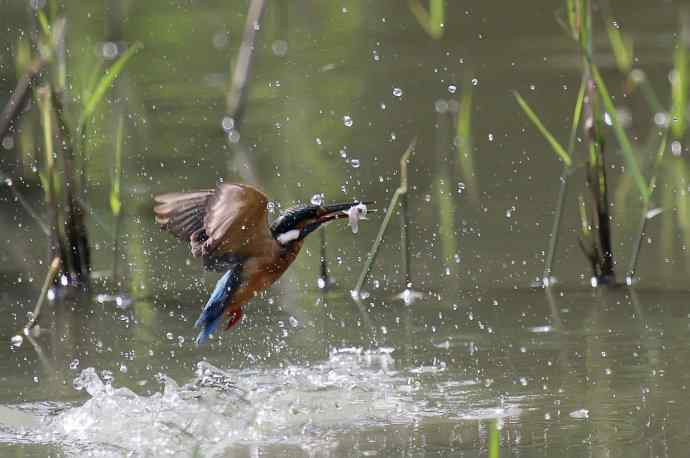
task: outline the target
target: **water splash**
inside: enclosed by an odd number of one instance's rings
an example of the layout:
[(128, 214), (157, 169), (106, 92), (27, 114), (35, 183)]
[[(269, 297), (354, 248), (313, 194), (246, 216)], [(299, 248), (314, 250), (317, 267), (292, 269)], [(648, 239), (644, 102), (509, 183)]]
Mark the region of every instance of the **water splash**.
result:
[(450, 416), (457, 418), (476, 415), (467, 411), (468, 393), (483, 388), (473, 380), (436, 381), (434, 391), (421, 390), (420, 380), (445, 374), (445, 362), (404, 371), (397, 368), (393, 348), (365, 349), (351, 347), (332, 350), (325, 361), (307, 366), (288, 365), (282, 368), (220, 369), (206, 362), (198, 362), (194, 381), (181, 385), (166, 375), (158, 375), (163, 390), (151, 395), (140, 395), (127, 388), (113, 386), (110, 372), (99, 373), (93, 368), (84, 369), (74, 381), (74, 388), (88, 393), (90, 399), (78, 406), (65, 405), (34, 417), (33, 424), (11, 434), (9, 442), (56, 443), (66, 449), (76, 449), (79, 454), (96, 453), (100, 456), (218, 456), (238, 447), (268, 447), (295, 448), (311, 453), (327, 454), (338, 446), (337, 434), (352, 433), (390, 424), (413, 424), (425, 417)]

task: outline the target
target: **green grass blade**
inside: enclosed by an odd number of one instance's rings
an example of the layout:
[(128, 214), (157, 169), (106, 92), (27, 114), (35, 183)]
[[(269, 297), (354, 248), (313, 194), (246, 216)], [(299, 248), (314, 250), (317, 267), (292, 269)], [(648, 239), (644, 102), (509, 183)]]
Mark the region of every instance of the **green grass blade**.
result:
[(572, 160), (569, 154), (553, 136), (543, 124), (536, 114), (518, 92), (514, 92), (514, 95), (519, 105), (535, 126), (551, 146), (553, 150), (565, 164), (569, 168), (572, 164)]
[(632, 146), (628, 137), (618, 119), (617, 112), (604, 82), (596, 66), (592, 63), (591, 67), (592, 75), (596, 84), (597, 90), (603, 102), (605, 110), (607, 111), (611, 119), (615, 135), (619, 143), (628, 171), (632, 176), (635, 182), (641, 197), (645, 202), (649, 199), (647, 183), (641, 174), (640, 169), (634, 154)]
[(112, 214), (117, 217), (120, 214), (122, 206), (121, 195), (121, 179), (123, 163), (124, 124), (124, 117), (122, 114), (119, 119), (116, 133), (114, 167), (112, 178), (110, 197), (110, 203)]
[(437, 190), (436, 195), (438, 201), (439, 221), (439, 232), (442, 250), (446, 262), (450, 262), (457, 253), (457, 242), (455, 218), (455, 208), (453, 202), (453, 194), (448, 177), (437, 177), (436, 186)]
[(575, 142), (577, 137), (577, 130), (582, 116), (584, 104), (585, 92), (586, 94), (587, 80), (583, 75), (576, 102), (573, 113), (570, 136), (568, 146), (568, 152), (572, 154), (575, 146)]
[(488, 448), (488, 458), (500, 458), (500, 432), (497, 424), (499, 420), (497, 419), (492, 419), (489, 423)]
[(444, 0), (431, 0), (429, 13), (418, 0), (409, 0), (409, 6), (411, 11), (417, 20), (420, 26), (434, 39), (439, 39), (443, 34), (443, 24), (445, 17), (445, 7)]
[(40, 27), (43, 34), (46, 38), (50, 38), (51, 34), (50, 29), (51, 29), (50, 24), (45, 14), (42, 10), (38, 10), (37, 15), (38, 22)]
[(471, 89), (466, 89), (461, 96), (460, 99), (457, 117), (456, 136), (456, 145), (459, 161), (458, 160), (459, 172), (466, 183), (469, 194), (476, 203), (479, 197), (477, 182), (474, 165), (472, 134), (471, 130), (472, 100), (473, 97)]
[(430, 14), (429, 23), (430, 33), (433, 38), (438, 39), (443, 35), (443, 30), (445, 15), (445, 0), (430, 0)]
[(688, 45), (688, 40), (690, 40), (690, 32), (687, 25), (683, 24), (674, 55), (674, 76), (671, 87), (672, 103), (671, 113), (672, 119), (671, 127), (674, 139), (681, 139), (684, 135), (687, 125), (688, 92), (690, 89), (690, 75)]
[(633, 62), (633, 43), (631, 37), (623, 33), (614, 20), (610, 18), (607, 23), (607, 31), (609, 40), (617, 66), (620, 72), (626, 75), (631, 71)]
[(95, 89), (85, 104), (79, 122), (79, 126), (83, 126), (88, 119), (92, 116), (97, 106), (112, 85), (116, 78), (120, 75), (129, 59), (135, 55), (143, 46), (140, 42), (136, 42), (123, 53), (118, 58), (105, 72), (97, 84)]

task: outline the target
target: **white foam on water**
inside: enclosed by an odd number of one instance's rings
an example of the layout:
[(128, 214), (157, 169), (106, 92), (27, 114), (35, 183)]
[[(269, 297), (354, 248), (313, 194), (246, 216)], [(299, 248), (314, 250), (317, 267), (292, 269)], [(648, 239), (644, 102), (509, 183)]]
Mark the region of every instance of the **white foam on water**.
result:
[[(424, 417), (449, 416), (457, 418), (468, 416), (466, 391), (476, 389), (475, 382), (437, 383), (437, 393), (426, 391), (414, 377), (428, 377), (437, 372), (425, 366), (422, 374), (396, 369), (393, 348), (366, 350), (359, 348), (343, 348), (331, 351), (327, 361), (304, 366), (222, 370), (206, 362), (198, 363), (195, 380), (181, 386), (169, 377), (161, 375), (162, 391), (146, 396), (137, 394), (127, 388), (115, 388), (99, 377), (94, 368), (84, 369), (74, 382), (74, 388), (87, 392), (90, 398), (79, 406), (63, 406), (35, 416), (33, 423), (24, 421), (22, 428), (0, 425), (14, 431), (12, 437), (4, 437), (4, 442), (58, 443), (66, 450), (98, 456), (221, 456), (236, 447), (287, 446), (322, 455), (338, 446), (338, 433), (392, 424), (410, 424)], [(429, 404), (429, 398), (436, 398), (436, 402)]]

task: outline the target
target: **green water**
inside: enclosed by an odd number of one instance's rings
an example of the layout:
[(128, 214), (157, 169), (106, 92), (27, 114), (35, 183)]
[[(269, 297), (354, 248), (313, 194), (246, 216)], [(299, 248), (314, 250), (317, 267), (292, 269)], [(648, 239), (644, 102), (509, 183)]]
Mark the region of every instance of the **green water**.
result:
[[(644, 244), (635, 288), (591, 289), (587, 263), (577, 244), (576, 195), (586, 193), (581, 174), (574, 179), (554, 271), (560, 282), (552, 292), (529, 287), (542, 272), (561, 165), (513, 100), (511, 90), (520, 90), (565, 145), (580, 78), (578, 54), (553, 17), (557, 3), (486, 2), (479, 4), (448, 2), (444, 35), (439, 41), (428, 38), (404, 2), (272, 2), (263, 20), (241, 139), (245, 154), (229, 144), (221, 128), (228, 76), (244, 26), (247, 2), (72, 2), (66, 2), (69, 69), (76, 93), (97, 63), (96, 48), (104, 40), (142, 42), (143, 46), (96, 117), (89, 167), (89, 229), (94, 248), (94, 296), (47, 304), (39, 336), (12, 347), (39, 292), (46, 270), (46, 237), (3, 186), (0, 191), (0, 339), (0, 456), (488, 456), (491, 428), (498, 428), (501, 456), (686, 456), (690, 441), (687, 362), (690, 337), (687, 237), (677, 223), (680, 213), (668, 196), (676, 193), (673, 174), (661, 174), (658, 203), (665, 211), (652, 220)], [(374, 215), (354, 236), (344, 224), (327, 227), (329, 269), (338, 286), (325, 294), (318, 291), (319, 243), (315, 235), (279, 283), (251, 303), (241, 324), (204, 348), (195, 348), (193, 323), (218, 276), (203, 272), (185, 247), (159, 231), (153, 222), (152, 197), (155, 193), (211, 187), (218, 179), (255, 182), (282, 208), (322, 192), (329, 202), (366, 197), (384, 209), (398, 184), (398, 159), (414, 136), (418, 146), (410, 167), (410, 231), (413, 287), (427, 294), (409, 306), (393, 297), (403, 289), (398, 222), (394, 224), (366, 287), (370, 294), (359, 307), (349, 297), (381, 219)], [(610, 4), (625, 31), (633, 35), (638, 63), (665, 101), (681, 2)], [(610, 136), (614, 245), (619, 279), (624, 275), (641, 206), (625, 182)], [(0, 105), (15, 85), (14, 52), (18, 34), (32, 30), (28, 5), (0, 0)], [(626, 98), (598, 16), (597, 60), (616, 98), (629, 109), (636, 144), (645, 144), (653, 115), (637, 93)], [(119, 229), (118, 279), (112, 278), (114, 224), (108, 200), (117, 114), (127, 113), (123, 186), (124, 215)], [(463, 168), (453, 141), (456, 120), (443, 109), (472, 91), (473, 172)], [(16, 179), (24, 174), (23, 194), (41, 210), (40, 183), (16, 145), (0, 154), (0, 170)], [(669, 158), (663, 170), (676, 170), (687, 158), (687, 146), (680, 158)], [(87, 377), (93, 367), (99, 376), (75, 390), (74, 379)], [(204, 367), (223, 383), (215, 386), (202, 376)]]

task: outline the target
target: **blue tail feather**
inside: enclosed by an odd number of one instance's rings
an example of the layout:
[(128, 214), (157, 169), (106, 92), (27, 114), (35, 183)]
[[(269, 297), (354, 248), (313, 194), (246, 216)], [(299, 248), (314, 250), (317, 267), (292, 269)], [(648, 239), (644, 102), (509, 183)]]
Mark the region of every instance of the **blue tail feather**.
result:
[(241, 264), (236, 264), (219, 279), (208, 301), (202, 311), (194, 326), (201, 329), (196, 339), (196, 344), (199, 345), (206, 343), (209, 337), (219, 326), (222, 322), (224, 317), (224, 312), (231, 301), (232, 296), (240, 283)]

